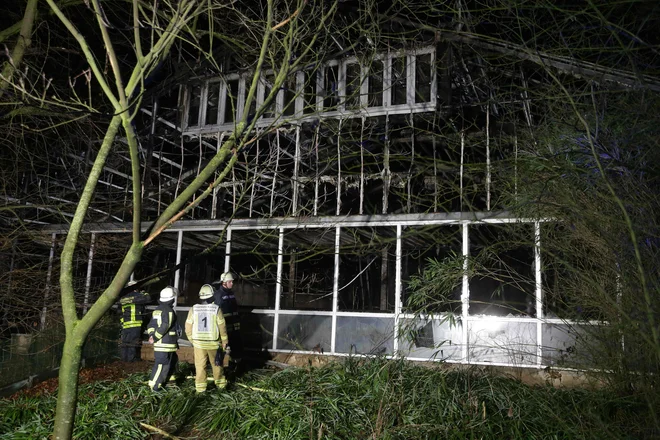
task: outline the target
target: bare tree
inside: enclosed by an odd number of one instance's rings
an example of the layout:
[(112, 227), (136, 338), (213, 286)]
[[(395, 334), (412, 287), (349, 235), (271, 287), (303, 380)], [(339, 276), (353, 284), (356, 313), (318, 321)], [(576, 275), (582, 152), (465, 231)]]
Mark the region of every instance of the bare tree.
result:
[[(273, 100), (290, 72), (309, 59), (327, 20), (334, 14), (334, 5), (326, 8), (309, 5), (303, 1), (290, 3), (269, 1), (262, 9), (239, 8), (220, 2), (201, 2), (186, 0), (170, 4), (153, 4), (136, 0), (129, 3), (132, 7), (130, 24), (123, 29), (114, 19), (117, 11), (121, 14), (127, 3), (114, 5), (93, 0), (82, 10), (64, 9), (53, 0), (46, 0), (48, 7), (75, 40), (89, 69), (84, 73), (89, 87), (102, 93), (80, 97), (72, 86), (64, 99), (47, 99), (47, 87), (26, 83), (26, 76), (13, 77), (29, 40), (36, 1), (29, 2), (14, 55), (13, 63), (8, 63), (3, 73), (3, 89), (23, 96), (24, 100), (53, 111), (58, 108), (72, 108), (85, 114), (107, 112), (107, 122), (102, 123), (103, 138), (87, 175), (61, 254), (60, 285), (66, 336), (60, 370), (58, 398), (54, 437), (60, 439), (71, 438), (77, 399), (77, 383), (83, 343), (95, 325), (116, 300), (143, 252), (163, 231), (202, 201), (224, 179), (236, 162), (243, 147), (253, 141), (255, 122)], [(141, 167), (138, 140), (133, 121), (150, 74), (169, 57), (173, 46), (200, 54), (213, 62), (212, 47), (225, 39), (235, 38), (240, 33), (246, 33), (251, 41), (244, 58), (254, 66), (243, 114), (237, 116), (235, 129), (229, 138), (193, 179), (163, 211), (144, 237), (141, 232)], [(132, 243), (112, 281), (82, 317), (77, 309), (74, 293), (73, 257), (101, 173), (120, 133), (125, 137), (131, 159), (133, 228)], [(262, 73), (266, 68), (274, 72), (272, 91), (254, 111), (250, 111)], [(93, 17), (96, 24), (81, 31), (76, 12)], [(122, 38), (128, 38), (135, 50), (131, 55), (118, 51)]]

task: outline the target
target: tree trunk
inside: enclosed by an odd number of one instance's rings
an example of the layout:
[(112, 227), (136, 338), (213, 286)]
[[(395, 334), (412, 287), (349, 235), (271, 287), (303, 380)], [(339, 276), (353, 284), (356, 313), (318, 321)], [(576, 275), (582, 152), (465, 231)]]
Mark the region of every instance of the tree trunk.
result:
[(82, 357), (82, 347), (84, 339), (74, 332), (67, 335), (64, 346), (62, 358), (60, 364), (57, 405), (53, 437), (56, 440), (66, 440), (71, 439), (75, 420), (75, 414), (77, 405), (78, 375)]

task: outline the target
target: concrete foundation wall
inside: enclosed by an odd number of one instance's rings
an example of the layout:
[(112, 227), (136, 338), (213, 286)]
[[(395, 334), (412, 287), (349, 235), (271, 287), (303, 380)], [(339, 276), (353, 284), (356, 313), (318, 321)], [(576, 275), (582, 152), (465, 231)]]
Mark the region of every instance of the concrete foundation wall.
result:
[[(543, 386), (548, 385), (558, 388), (599, 388), (605, 384), (584, 372), (571, 370), (552, 369), (548, 368), (542, 369), (514, 367), (470, 365), (442, 362), (420, 362), (418, 363), (429, 368), (438, 368), (451, 371), (465, 371), (470, 370), (478, 374), (510, 377), (532, 386)], [(280, 353), (269, 353), (270, 360), (295, 367), (319, 367), (334, 362), (340, 362), (346, 357), (320, 354)], [(180, 362), (194, 363), (193, 347), (189, 346), (181, 346), (177, 352)], [(144, 344), (142, 351), (142, 359), (150, 361), (154, 359), (152, 345)]]

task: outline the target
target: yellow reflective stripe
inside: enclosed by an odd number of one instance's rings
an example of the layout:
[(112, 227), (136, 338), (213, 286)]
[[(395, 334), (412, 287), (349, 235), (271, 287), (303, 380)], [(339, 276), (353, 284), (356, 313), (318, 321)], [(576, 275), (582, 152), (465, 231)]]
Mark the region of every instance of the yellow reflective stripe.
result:
[(162, 339), (163, 335), (162, 336), (159, 332), (155, 331), (154, 333), (154, 337), (156, 337), (158, 339)]
[(150, 387), (153, 387), (161, 373), (162, 369), (162, 364), (158, 364), (158, 367), (156, 373), (153, 378), (148, 383)]
[(154, 344), (154, 345), (160, 347), (177, 347), (177, 344), (175, 343), (165, 343), (161, 341), (159, 341)]
[(193, 340), (191, 341), (194, 347), (202, 349), (215, 349), (219, 348), (219, 342), (217, 341), (209, 341)]
[(138, 321), (139, 322), (127, 322), (123, 323), (123, 328), (132, 328), (141, 327), (142, 323)]

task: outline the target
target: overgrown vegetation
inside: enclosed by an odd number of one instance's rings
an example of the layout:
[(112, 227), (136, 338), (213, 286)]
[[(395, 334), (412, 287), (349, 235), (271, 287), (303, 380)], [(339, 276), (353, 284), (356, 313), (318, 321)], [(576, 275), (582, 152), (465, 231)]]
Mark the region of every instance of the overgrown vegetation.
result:
[[(210, 391), (198, 396), (191, 380), (169, 388), (163, 395), (153, 395), (145, 384), (147, 374), (138, 374), (117, 383), (99, 382), (81, 387), (74, 437), (80, 439), (128, 439), (151, 438), (149, 433), (139, 422), (158, 427), (169, 434), (185, 437), (209, 438), (366, 439), (470, 438), (637, 439), (652, 438), (660, 433), (652, 428), (652, 416), (642, 399), (605, 390), (573, 390), (528, 386), (513, 379), (486, 375), (474, 369), (461, 371), (430, 368), (399, 360), (349, 358), (344, 361), (317, 368), (292, 368), (282, 371), (254, 370), (227, 392)], [(0, 439), (45, 438), (51, 431), (56, 397), (46, 396), (0, 401)]]
[[(656, 431), (659, 427), (660, 399), (657, 392), (660, 351), (658, 321), (660, 314), (660, 279), (657, 268), (660, 206), (658, 200), (658, 110), (660, 104), (655, 96), (618, 89), (591, 86), (581, 94), (559, 86), (558, 92), (566, 98), (566, 102), (550, 104), (542, 122), (534, 133), (520, 133), (516, 138), (519, 151), (514, 174), (512, 164), (497, 164), (493, 167), (505, 204), (521, 218), (543, 219), (540, 229), (541, 289), (545, 309), (538, 315), (534, 307), (522, 310), (519, 315), (566, 320), (573, 333), (580, 335), (573, 348), (573, 366), (589, 367), (617, 392), (640, 396), (646, 403)], [(523, 270), (503, 257), (508, 249), (535, 248), (535, 238), (530, 228), (507, 228), (474, 253), (472, 248), (466, 267), (470, 282), (477, 277), (487, 277), (528, 292), (528, 299), (535, 300), (535, 276), (532, 265)], [(416, 315), (453, 311), (463, 274), (463, 255), (454, 255), (441, 261), (429, 260), (424, 268), (408, 285), (411, 292), (406, 306)], [(490, 301), (499, 302), (499, 292), (495, 291)], [(476, 231), (469, 239), (477, 241), (481, 238)]]

